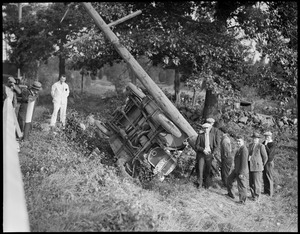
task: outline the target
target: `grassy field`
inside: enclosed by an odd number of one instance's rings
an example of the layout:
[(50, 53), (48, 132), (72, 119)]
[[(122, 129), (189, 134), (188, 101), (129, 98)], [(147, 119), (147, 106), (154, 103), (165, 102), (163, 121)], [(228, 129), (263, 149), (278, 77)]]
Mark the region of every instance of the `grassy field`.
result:
[[(24, 184), (31, 231), (36, 232), (99, 231), (188, 231), (231, 232), (298, 232), (298, 196), (297, 135), (282, 131), (275, 161), (276, 179), (275, 197), (269, 198), (263, 194), (259, 203), (248, 200), (245, 206), (241, 206), (224, 196), (227, 192), (220, 184), (220, 178), (215, 178), (214, 186), (207, 190), (198, 191), (192, 184), (192, 178), (188, 180), (187, 151), (181, 156), (182, 163), (162, 182), (149, 181), (141, 184), (121, 177), (115, 163), (115, 159), (106, 141), (96, 138), (91, 142), (70, 136), (63, 131), (50, 132), (42, 131), (41, 124), (49, 122), (49, 114), (52, 110), (51, 98), (47, 95), (40, 98), (40, 104), (37, 109), (33, 126), (29, 141), (21, 143), (19, 155)], [(69, 103), (68, 116), (77, 113), (76, 118), (87, 126), (86, 131), (92, 137), (94, 127), (87, 122), (87, 117), (92, 114), (98, 119), (103, 121), (108, 118), (111, 112), (122, 100), (113, 98), (103, 99), (97, 95), (81, 95), (77, 100), (76, 96), (73, 103)], [(91, 153), (94, 146), (99, 147), (100, 153)]]

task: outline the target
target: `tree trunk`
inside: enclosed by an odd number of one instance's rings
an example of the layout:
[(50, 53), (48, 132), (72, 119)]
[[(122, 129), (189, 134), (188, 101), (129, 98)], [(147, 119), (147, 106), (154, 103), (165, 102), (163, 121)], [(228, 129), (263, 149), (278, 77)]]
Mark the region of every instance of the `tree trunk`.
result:
[(83, 87), (84, 83), (83, 85), (84, 81), (83, 83), (84, 77), (84, 72), (82, 72), (82, 76), (81, 85), (81, 93), (83, 93)]
[(59, 57), (59, 76), (60, 78), (62, 74), (66, 74), (65, 71), (65, 57), (64, 59), (63, 55), (60, 54)]
[[(176, 69), (167, 69), (165, 70), (166, 74), (166, 83), (167, 85), (171, 85), (174, 84), (176, 77), (175, 79), (176, 74), (176, 70), (175, 72)], [(178, 79), (180, 79), (179, 77)]]
[(205, 119), (211, 117), (215, 119), (217, 119), (218, 113), (218, 97), (217, 95), (212, 93), (212, 90), (206, 90), (205, 103), (204, 102), (203, 118)]
[(179, 106), (181, 101), (180, 98), (180, 92), (181, 94), (180, 85), (180, 80), (179, 71), (178, 73), (177, 69), (175, 69), (175, 76), (174, 83), (175, 99), (175, 104), (177, 108)]
[(93, 75), (91, 71), (88, 71), (88, 74), (85, 79), (84, 86), (86, 90), (86, 92), (91, 85), (92, 77), (92, 75)]
[(40, 62), (41, 61), (37, 60), (37, 64), (36, 77), (36, 81), (39, 81), (39, 74)]

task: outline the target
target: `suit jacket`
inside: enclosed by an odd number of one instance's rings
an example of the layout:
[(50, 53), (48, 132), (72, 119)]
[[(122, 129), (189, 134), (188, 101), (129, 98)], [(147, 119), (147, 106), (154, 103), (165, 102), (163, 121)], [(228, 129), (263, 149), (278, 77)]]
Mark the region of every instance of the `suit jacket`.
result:
[(34, 94), (31, 90), (27, 88), (22, 90), (20, 104), (19, 111), (18, 115), (23, 116), (25, 118), (27, 110), (28, 102), (34, 101), (35, 99), (35, 107), (37, 104), (38, 98), (38, 94)]
[[(249, 146), (249, 169), (251, 172), (254, 171), (263, 171), (265, 165), (268, 159), (267, 153), (266, 149), (264, 145), (260, 143), (256, 144), (256, 146), (257, 147), (253, 148), (254, 143), (251, 143)], [(251, 159), (250, 157), (251, 155)]]
[[(274, 160), (275, 152), (275, 143), (273, 142), (269, 142), (269, 144), (268, 142), (266, 146), (265, 144), (266, 151), (268, 156), (268, 161), (266, 162), (272, 162)], [(264, 141), (262, 144), (263, 144), (266, 142)]]
[(244, 145), (237, 150), (237, 151), (235, 155), (234, 162), (234, 170), (238, 175), (243, 174), (241, 175), (245, 175), (249, 173), (248, 164), (248, 150), (246, 146)]
[(61, 84), (60, 81), (58, 81), (52, 85), (51, 90), (51, 95), (53, 98), (53, 103), (56, 102), (60, 103), (61, 104), (67, 104), (67, 99), (69, 95), (70, 92), (68, 84), (64, 82), (64, 83)]
[[(205, 155), (203, 151), (204, 151), (205, 145), (205, 133), (203, 132), (201, 133), (199, 133), (197, 139), (196, 138), (195, 148), (197, 152), (197, 156), (201, 156)], [(211, 132), (210, 130), (209, 135), (209, 139), (211, 151), (212, 156), (214, 154), (215, 154), (218, 149), (217, 134), (215, 132)]]
[(210, 131), (210, 133), (214, 135), (215, 136), (215, 140), (217, 144), (217, 148), (216, 151), (219, 150), (220, 150), (222, 138), (222, 133), (218, 128), (214, 127), (212, 127)]
[(225, 160), (229, 158), (231, 158), (231, 152), (232, 150), (230, 138), (226, 135), (225, 135), (222, 137), (220, 150), (221, 156), (222, 161), (223, 159)]

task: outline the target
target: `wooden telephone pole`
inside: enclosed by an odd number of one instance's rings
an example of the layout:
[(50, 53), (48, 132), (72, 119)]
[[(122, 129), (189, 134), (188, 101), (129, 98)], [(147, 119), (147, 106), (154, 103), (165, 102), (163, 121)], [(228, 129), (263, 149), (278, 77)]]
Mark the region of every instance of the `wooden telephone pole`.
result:
[(113, 45), (122, 58), (127, 62), (136, 75), (139, 80), (145, 87), (164, 111), (167, 113), (168, 117), (188, 135), (190, 144), (194, 147), (194, 141), (197, 135), (196, 131), (192, 128), (188, 121), (184, 118), (178, 110), (157, 85), (144, 70), (131, 54), (120, 42), (118, 38), (93, 7), (90, 3), (83, 2), (82, 4), (87, 11), (90, 16), (92, 17), (96, 24), (110, 41)]

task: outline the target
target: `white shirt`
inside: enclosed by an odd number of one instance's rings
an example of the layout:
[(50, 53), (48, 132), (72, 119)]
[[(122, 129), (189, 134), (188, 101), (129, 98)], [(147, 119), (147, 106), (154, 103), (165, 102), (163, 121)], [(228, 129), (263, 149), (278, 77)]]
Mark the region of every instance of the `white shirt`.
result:
[(205, 133), (205, 149), (207, 152), (211, 152), (210, 144), (209, 140), (209, 136), (210, 128), (209, 131), (205, 131), (204, 135)]
[(51, 91), (51, 95), (53, 99), (53, 102), (57, 102), (61, 104), (67, 104), (67, 98), (69, 95), (69, 86), (65, 82), (61, 83), (60, 80), (52, 85)]

